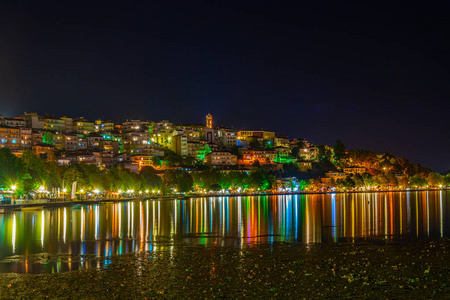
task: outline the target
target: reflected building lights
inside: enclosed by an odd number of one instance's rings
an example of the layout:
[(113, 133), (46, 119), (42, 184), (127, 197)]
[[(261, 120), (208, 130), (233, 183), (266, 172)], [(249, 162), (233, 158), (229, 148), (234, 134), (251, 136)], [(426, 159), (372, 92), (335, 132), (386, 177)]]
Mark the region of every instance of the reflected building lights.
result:
[(14, 213), (13, 218), (12, 235), (12, 253), (15, 253), (16, 239), (16, 216)]
[(440, 205), (439, 209), (440, 217), (439, 224), (440, 222), (440, 236), (443, 237), (443, 221), (444, 223), (443, 216), (443, 192), (441, 189), (440, 194), (439, 201)]
[(63, 214), (64, 218), (63, 216), (63, 239), (64, 243), (66, 242), (66, 238), (67, 222), (67, 211), (65, 207), (64, 206)]
[[(256, 243), (294, 241), (305, 243), (336, 242), (344, 238), (386, 237), (388, 240), (411, 236), (429, 237), (448, 236), (448, 223), (449, 192), (443, 191), (418, 192), (310, 195), (243, 197), (208, 197), (168, 201), (143, 201), (89, 205), (84, 205), (80, 208), (65, 207), (31, 213), (21, 212), (0, 215), (0, 224), (5, 224), (5, 243), (1, 244), (0, 256), (6, 256), (42, 253), (67, 253), (71, 255), (83, 255), (78, 263), (74, 260), (62, 262), (59, 266), (53, 265), (56, 270), (76, 269), (82, 267), (95, 267), (98, 262), (91, 262), (91, 256), (109, 257), (126, 252), (161, 251), (177, 251), (177, 242), (209, 245), (230, 245), (242, 247), (248, 247)], [(31, 233), (37, 238), (25, 241), (26, 233)], [(168, 241), (173, 244), (159, 243), (156, 241)]]
[(45, 225), (45, 221), (44, 210), (42, 210), (41, 213), (41, 245), (43, 251), (44, 248), (44, 235)]

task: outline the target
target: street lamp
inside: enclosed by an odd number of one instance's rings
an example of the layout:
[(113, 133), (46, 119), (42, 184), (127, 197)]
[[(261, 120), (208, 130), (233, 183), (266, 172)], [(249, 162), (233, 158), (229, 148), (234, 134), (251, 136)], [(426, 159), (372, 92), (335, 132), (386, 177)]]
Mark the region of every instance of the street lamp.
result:
[(42, 193), (46, 192), (45, 191), (45, 187), (44, 186), (40, 186), (38, 190), (39, 190), (40, 196), (39, 194), (40, 198), (42, 198)]
[(63, 199), (65, 202), (65, 194), (67, 191), (67, 190), (65, 187), (63, 190)]
[(99, 190), (97, 189), (95, 189), (94, 192), (96, 195), (96, 201), (98, 198)]
[(15, 200), (15, 195), (16, 185), (12, 185), (11, 188), (11, 189), (13, 192), (13, 203), (12, 201), (13, 205)]
[(80, 200), (82, 200), (83, 192), (84, 194), (84, 189), (81, 189), (80, 191), (81, 195), (80, 196)]

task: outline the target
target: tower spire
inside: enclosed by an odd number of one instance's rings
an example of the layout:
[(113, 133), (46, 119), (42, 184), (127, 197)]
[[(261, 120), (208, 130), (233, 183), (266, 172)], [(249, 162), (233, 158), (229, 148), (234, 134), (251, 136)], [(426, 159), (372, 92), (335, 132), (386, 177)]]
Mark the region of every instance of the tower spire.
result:
[(213, 127), (213, 120), (212, 115), (208, 113), (208, 115), (206, 117), (206, 127), (212, 129)]

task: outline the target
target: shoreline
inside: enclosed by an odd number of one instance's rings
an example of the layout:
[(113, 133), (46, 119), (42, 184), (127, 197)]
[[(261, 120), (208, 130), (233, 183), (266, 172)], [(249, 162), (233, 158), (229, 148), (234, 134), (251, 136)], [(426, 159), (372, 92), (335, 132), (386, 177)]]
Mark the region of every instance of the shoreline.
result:
[(295, 195), (313, 195), (336, 194), (375, 193), (403, 192), (436, 191), (448, 191), (449, 189), (442, 188), (440, 189), (415, 189), (387, 190), (365, 191), (347, 191), (325, 192), (292, 192), (276, 193), (270, 192), (266, 193), (244, 194), (224, 194), (202, 195), (194, 194), (196, 195), (171, 195), (155, 197), (124, 198), (118, 199), (102, 199), (67, 201), (57, 201), (37, 203), (6, 204), (0, 205), (0, 214), (20, 210), (23, 208), (39, 208), (64, 207), (78, 205), (86, 205), (106, 203), (114, 203), (145, 200), (159, 201), (176, 200), (185, 200), (191, 198), (201, 198), (208, 197), (206, 198), (229, 197), (272, 196)]
[(437, 238), (401, 243), (370, 242), (362, 241), (307, 245), (282, 242), (256, 245), (248, 248), (214, 246), (208, 247), (200, 246), (176, 245), (174, 250), (167, 249), (159, 252), (130, 253), (112, 257), (107, 267), (77, 270), (63, 273), (48, 273), (36, 275), (11, 273), (0, 273), (0, 298), (44, 298), (50, 296), (54, 298), (79, 298), (81, 294), (92, 299), (107, 299), (112, 297), (125, 299), (148, 298), (241, 298), (245, 297), (280, 298), (328, 298), (332, 297), (385, 298), (448, 298), (450, 291), (447, 275), (450, 270), (450, 260), (447, 259), (450, 248), (450, 238)]

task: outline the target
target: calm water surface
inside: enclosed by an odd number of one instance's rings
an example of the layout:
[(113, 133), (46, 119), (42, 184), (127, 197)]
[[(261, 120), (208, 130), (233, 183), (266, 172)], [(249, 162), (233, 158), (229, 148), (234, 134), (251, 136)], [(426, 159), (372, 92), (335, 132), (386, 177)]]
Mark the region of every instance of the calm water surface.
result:
[(180, 245), (209, 245), (247, 247), (257, 243), (280, 241), (306, 243), (327, 243), (351, 241), (355, 238), (365, 238), (381, 240), (410, 239), (450, 236), (449, 213), (449, 191), (421, 191), (419, 192), (271, 196), (251, 197), (231, 197), (195, 198), (186, 200), (138, 201), (46, 209), (40, 211), (0, 214), (0, 272), (38, 273), (47, 272), (60, 272), (84, 268), (107, 266), (111, 256), (129, 252), (140, 252), (177, 251)]

